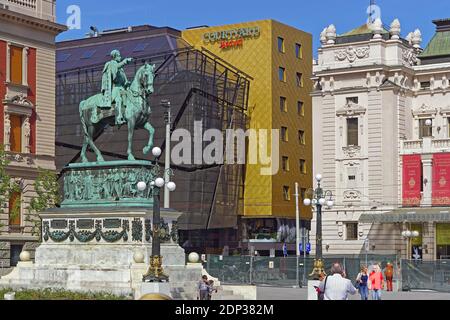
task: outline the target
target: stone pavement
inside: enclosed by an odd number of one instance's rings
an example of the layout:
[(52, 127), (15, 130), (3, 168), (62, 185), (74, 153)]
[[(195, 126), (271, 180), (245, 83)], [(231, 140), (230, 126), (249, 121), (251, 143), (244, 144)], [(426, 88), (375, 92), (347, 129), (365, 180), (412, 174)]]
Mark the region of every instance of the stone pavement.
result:
[[(257, 300), (307, 300), (307, 288), (301, 288), (297, 289), (293, 288), (260, 287), (259, 287), (258, 286), (257, 295)], [(425, 291), (403, 292), (387, 292), (383, 291), (382, 296), (383, 300), (450, 300), (450, 293), (445, 293)], [(359, 294), (350, 297), (350, 300), (360, 300)]]

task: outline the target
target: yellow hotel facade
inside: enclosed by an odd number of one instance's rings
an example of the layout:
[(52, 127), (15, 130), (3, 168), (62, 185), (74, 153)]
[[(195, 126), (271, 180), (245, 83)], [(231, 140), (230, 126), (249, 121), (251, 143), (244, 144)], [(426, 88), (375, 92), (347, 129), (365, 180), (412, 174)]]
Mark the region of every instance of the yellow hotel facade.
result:
[[(245, 176), (244, 209), (240, 214), (244, 233), (248, 239), (262, 239), (270, 235), (279, 242), (288, 242), (290, 251), (295, 251), (295, 219), (296, 215), (295, 196), (295, 183), (299, 182), (299, 190), (301, 195), (312, 186), (312, 100), (310, 96), (312, 85), (310, 78), (312, 74), (312, 35), (274, 20), (255, 21), (214, 27), (198, 27), (183, 31), (182, 36), (186, 41), (199, 50), (205, 49), (252, 77), (249, 96), (249, 128), (254, 129), (279, 130), (279, 155), (273, 154), (279, 158), (279, 171), (274, 175), (261, 175), (261, 169), (268, 166), (261, 164), (247, 164)], [(303, 206), (302, 195), (299, 200), (302, 226), (308, 226), (312, 217), (311, 209)], [(254, 245), (261, 250), (270, 249), (270, 245), (258, 245)]]

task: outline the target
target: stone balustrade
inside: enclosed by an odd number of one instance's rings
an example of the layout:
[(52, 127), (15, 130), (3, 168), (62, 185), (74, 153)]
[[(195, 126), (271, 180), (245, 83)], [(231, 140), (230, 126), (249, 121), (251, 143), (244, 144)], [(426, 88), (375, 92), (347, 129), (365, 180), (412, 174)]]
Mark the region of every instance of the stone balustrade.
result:
[(0, 8), (6, 9), (23, 14), (50, 21), (55, 22), (56, 19), (55, 2), (54, 0), (0, 0)]
[(402, 154), (425, 153), (431, 153), (450, 152), (450, 138), (446, 139), (435, 139), (431, 137), (427, 137), (420, 140), (406, 140), (402, 142)]

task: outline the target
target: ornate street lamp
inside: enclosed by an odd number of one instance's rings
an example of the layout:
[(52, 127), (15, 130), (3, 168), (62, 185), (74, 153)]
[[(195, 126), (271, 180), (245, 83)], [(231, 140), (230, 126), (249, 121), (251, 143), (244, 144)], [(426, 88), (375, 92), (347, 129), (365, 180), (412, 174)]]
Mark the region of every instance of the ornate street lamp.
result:
[[(166, 187), (169, 192), (173, 192), (176, 188), (176, 184), (170, 181), (166, 183), (165, 179), (160, 177), (160, 168), (156, 160), (153, 173), (155, 178), (150, 184), (152, 189), (153, 199), (153, 221), (152, 244), (152, 254), (150, 258), (150, 266), (148, 271), (143, 277), (143, 282), (169, 282), (169, 277), (164, 272), (162, 266), (162, 262), (160, 236), (160, 224), (161, 220), (160, 213), (160, 192), (162, 188)], [(162, 152), (160, 148), (156, 147), (151, 151), (153, 155), (156, 159), (161, 156)], [(137, 186), (139, 191), (143, 192), (147, 188), (147, 184), (144, 182), (139, 182)], [(165, 174), (165, 176), (173, 176), (173, 172), (169, 169)]]
[(410, 250), (411, 250), (412, 244), (412, 240), (420, 237), (420, 233), (417, 231), (412, 231), (408, 229), (401, 233), (402, 237), (407, 240), (407, 248), (406, 253), (407, 257), (406, 258), (407, 260), (411, 259), (412, 253)]
[(325, 273), (324, 268), (322, 252), (322, 207), (327, 206), (328, 210), (332, 208), (334, 204), (333, 199), (333, 195), (332, 191), (326, 191), (321, 188), (322, 174), (317, 174), (315, 178), (318, 185), (317, 189), (310, 189), (306, 191), (305, 196), (311, 196), (304, 199), (304, 205), (307, 206), (315, 205), (317, 214), (316, 221), (317, 225), (316, 230), (316, 252), (313, 271), (310, 275), (311, 279), (318, 280), (320, 277), (320, 275)]

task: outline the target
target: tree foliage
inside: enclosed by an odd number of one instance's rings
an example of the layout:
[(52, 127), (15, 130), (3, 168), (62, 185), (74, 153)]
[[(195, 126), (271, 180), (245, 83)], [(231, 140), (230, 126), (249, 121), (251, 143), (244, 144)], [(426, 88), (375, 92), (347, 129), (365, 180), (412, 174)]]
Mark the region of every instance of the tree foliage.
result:
[[(7, 167), (10, 162), (8, 159), (7, 154), (4, 150), (4, 146), (0, 144), (0, 214), (4, 214), (5, 210), (9, 205), (10, 197), (15, 193), (20, 192), (20, 186), (8, 175), (7, 171)], [(20, 201), (16, 201), (14, 208), (9, 208), (9, 213), (10, 219), (14, 219), (18, 215), (20, 214)], [(0, 222), (0, 229), (6, 226)]]
[(47, 170), (43, 170), (39, 169), (39, 173), (37, 178), (34, 183), (34, 188), (36, 196), (32, 198), (30, 204), (28, 208), (28, 214), (26, 220), (32, 223), (32, 234), (40, 237), (41, 234), (42, 222), (38, 214), (50, 208), (58, 206), (60, 202), (59, 185), (57, 179), (57, 175), (53, 171)]

